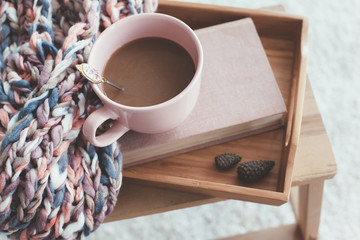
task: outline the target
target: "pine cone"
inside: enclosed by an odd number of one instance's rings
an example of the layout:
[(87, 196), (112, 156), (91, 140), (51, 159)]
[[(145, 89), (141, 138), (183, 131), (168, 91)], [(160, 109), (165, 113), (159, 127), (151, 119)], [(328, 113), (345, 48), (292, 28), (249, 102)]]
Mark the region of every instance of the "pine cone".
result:
[(231, 153), (222, 153), (224, 154), (217, 155), (215, 158), (215, 163), (216, 167), (220, 170), (225, 170), (229, 169), (233, 167), (238, 163), (240, 162), (241, 158), (239, 155)]
[(258, 180), (262, 178), (269, 173), (272, 168), (274, 167), (275, 163), (274, 161), (268, 160), (260, 160), (256, 161), (251, 161), (240, 164), (237, 170), (238, 176), (239, 179), (246, 182), (253, 182)]

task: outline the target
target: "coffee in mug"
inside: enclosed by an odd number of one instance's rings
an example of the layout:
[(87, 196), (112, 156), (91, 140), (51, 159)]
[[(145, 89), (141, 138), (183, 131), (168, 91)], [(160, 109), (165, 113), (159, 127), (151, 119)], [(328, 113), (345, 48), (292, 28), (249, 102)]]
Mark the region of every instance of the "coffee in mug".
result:
[(107, 84), (102, 84), (103, 90), (107, 97), (120, 104), (136, 107), (144, 107), (159, 104), (171, 99), (183, 91), (191, 81), (195, 73), (195, 65), (189, 53), (180, 45), (168, 39), (157, 37), (146, 37), (131, 41), (122, 46), (113, 53), (106, 64), (102, 74), (104, 78), (113, 83), (126, 89), (120, 92), (117, 88)]

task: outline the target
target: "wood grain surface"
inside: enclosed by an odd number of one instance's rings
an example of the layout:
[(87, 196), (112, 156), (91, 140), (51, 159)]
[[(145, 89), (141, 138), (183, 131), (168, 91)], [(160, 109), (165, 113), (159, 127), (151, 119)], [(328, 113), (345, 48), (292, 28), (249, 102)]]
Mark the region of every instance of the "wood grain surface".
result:
[[(215, 6), (174, 2), (160, 2), (159, 11), (178, 17), (194, 29), (250, 16), (254, 22), (285, 102), (287, 105), (288, 113), (286, 126), (278, 130), (209, 147), (170, 157), (133, 167), (126, 168), (123, 173), (127, 181), (146, 184), (180, 190), (206, 194), (218, 197), (263, 202), (278, 205), (287, 202), (289, 197), (294, 158), (299, 136), (306, 77), (303, 73), (305, 69), (306, 55), (302, 55), (302, 46), (306, 43), (307, 31), (307, 24), (304, 18), (271, 11), (227, 8), (220, 9)], [(248, 184), (238, 181), (235, 169), (225, 172), (218, 172), (214, 166), (214, 156), (224, 152), (232, 152), (237, 153), (243, 157), (243, 161), (258, 160), (272, 160), (276, 163), (274, 168), (267, 177), (256, 183)]]
[[(205, 159), (190, 169), (173, 159), (164, 159), (153, 163), (124, 170), (124, 176), (130, 175), (132, 177), (125, 177), (123, 186), (120, 193), (118, 202), (113, 212), (105, 221), (111, 221), (139, 216), (208, 203), (222, 200), (226, 198), (210, 196), (196, 191), (200, 182), (196, 180), (190, 181), (194, 188), (187, 192), (183, 187), (180, 192), (177, 185), (165, 184), (166, 188), (159, 187), (158, 183), (162, 181), (166, 170), (174, 171), (177, 167), (183, 177), (187, 175), (195, 176), (195, 180), (200, 178), (192, 168), (196, 169), (198, 164), (204, 164)], [(289, 185), (296, 186), (303, 185), (331, 178), (336, 174), (337, 166), (332, 151), (309, 81), (307, 81), (306, 86), (301, 129), (299, 143), (293, 164), (292, 179)], [(294, 64), (294, 58), (296, 43), (288, 35), (275, 31), (273, 35), (269, 35), (269, 31), (264, 30), (261, 38), (272, 67), (279, 85), (284, 98), (288, 104), (291, 85), (289, 81), (294, 75), (292, 68)], [(193, 27), (201, 27), (210, 24), (216, 24), (216, 21), (227, 21), (235, 18), (237, 11), (229, 10), (231, 14), (222, 15), (216, 20), (206, 14), (199, 13), (205, 20), (197, 17), (193, 20), (192, 13), (188, 14), (187, 18), (193, 21)], [(258, 139), (256, 145), (266, 141), (266, 137), (275, 139), (274, 145), (266, 144), (265, 151), (276, 157), (279, 146), (276, 142), (284, 139), (285, 129), (282, 131), (272, 132), (252, 137)], [(257, 150), (250, 138), (228, 143), (218, 147), (222, 150), (238, 149), (238, 143), (244, 148), (254, 148), (255, 153), (244, 156), (261, 157), (261, 151)], [(188, 6), (181, 3), (170, 3), (165, 5), (165, 10), (170, 13), (178, 13)], [(153, 182), (142, 179), (141, 175), (153, 170), (156, 165), (158, 174), (153, 175), (158, 182), (153, 186)], [(274, 185), (268, 183), (257, 187), (267, 192), (271, 192), (278, 187), (278, 183)], [(270, 182), (280, 182), (275, 177), (282, 178), (284, 173), (280, 174), (278, 167), (272, 174)], [(225, 181), (224, 188), (230, 181), (231, 173), (225, 173), (221, 181)], [(209, 170), (213, 168), (209, 164), (205, 170), (210, 179), (215, 171)], [(201, 5), (201, 8), (205, 7), (207, 13), (215, 11), (214, 7)], [(243, 199), (252, 201), (251, 191), (247, 192), (245, 187), (244, 195), (250, 197)], [(176, 157), (180, 161), (187, 157), (186, 155)], [(273, 15), (269, 12), (263, 12), (264, 16)], [(249, 10), (251, 15), (254, 10)], [(265, 203), (271, 204), (271, 200)], [(283, 15), (279, 14), (280, 20)], [(163, 9), (161, 4), (159, 9)], [(286, 31), (291, 31), (289, 27)], [(296, 226), (290, 228), (296, 229)]]

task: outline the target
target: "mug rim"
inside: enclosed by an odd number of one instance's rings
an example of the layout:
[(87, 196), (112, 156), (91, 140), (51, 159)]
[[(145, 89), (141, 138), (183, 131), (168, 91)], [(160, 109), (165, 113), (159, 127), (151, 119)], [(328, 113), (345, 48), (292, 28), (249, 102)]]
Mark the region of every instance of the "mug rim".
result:
[(100, 36), (96, 39), (92, 48), (89, 53), (88, 62), (89, 63), (93, 57), (97, 57), (93, 54), (93, 50), (98, 44), (103, 37), (105, 31), (110, 31), (114, 28), (116, 28), (120, 25), (126, 24), (127, 21), (131, 21), (135, 18), (154, 18), (154, 17), (171, 21), (175, 23), (183, 28), (188, 32), (194, 43), (196, 48), (196, 53), (198, 57), (196, 65), (195, 61), (194, 63), (196, 67), (195, 73), (190, 82), (180, 93), (173, 97), (163, 102), (154, 105), (146, 106), (132, 106), (121, 104), (112, 100), (103, 93), (100, 89), (99, 85), (95, 83), (90, 83), (93, 89), (99, 97), (107, 100), (107, 102), (103, 102), (104, 106), (111, 105), (127, 110), (138, 111), (146, 111), (164, 107), (181, 98), (189, 92), (191, 88), (195, 85), (197, 81), (200, 81), (201, 74), (203, 66), (203, 51), (202, 46), (199, 39), (193, 30), (185, 23), (179, 19), (169, 15), (161, 13), (141, 13), (143, 14), (132, 15), (116, 22), (104, 30)]

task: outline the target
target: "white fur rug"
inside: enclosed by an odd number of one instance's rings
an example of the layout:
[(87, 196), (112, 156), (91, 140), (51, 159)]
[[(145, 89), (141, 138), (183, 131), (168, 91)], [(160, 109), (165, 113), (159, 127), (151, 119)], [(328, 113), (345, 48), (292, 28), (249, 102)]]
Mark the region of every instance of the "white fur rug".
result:
[[(290, 0), (285, 1), (277, 0), (251, 0), (213, 0), (201, 1), (197, 2), (253, 8), (281, 4), (286, 8), (287, 12), (307, 16), (310, 20), (308, 74), (330, 139), (338, 166), (338, 173), (334, 179), (326, 181), (319, 235), (319, 240), (352, 240), (359, 239), (360, 233), (360, 173), (360, 99), (359, 95), (360, 87), (360, 1), (354, 0), (345, 0), (341, 1), (333, 0), (324, 1), (304, 0), (300, 1)], [(210, 239), (219, 238), (295, 222), (290, 205), (286, 204), (280, 207), (267, 206), (239, 201), (226, 201), (212, 204), (127, 220), (104, 224), (88, 239), (182, 239)]]

